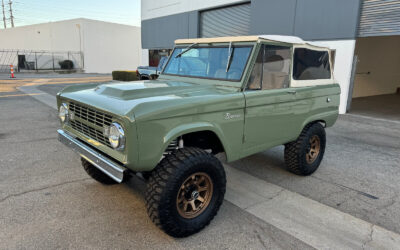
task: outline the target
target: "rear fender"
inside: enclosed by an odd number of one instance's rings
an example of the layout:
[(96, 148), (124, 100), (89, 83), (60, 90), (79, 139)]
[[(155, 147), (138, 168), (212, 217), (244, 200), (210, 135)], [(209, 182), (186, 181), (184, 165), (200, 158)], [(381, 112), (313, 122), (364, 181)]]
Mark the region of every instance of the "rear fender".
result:
[(338, 112), (336, 109), (335, 111), (331, 111), (320, 114), (318, 114), (311, 116), (306, 119), (302, 125), (302, 129), (303, 128), (310, 123), (314, 122), (319, 121), (323, 122), (325, 125), (325, 127), (331, 127), (336, 121), (338, 117)]

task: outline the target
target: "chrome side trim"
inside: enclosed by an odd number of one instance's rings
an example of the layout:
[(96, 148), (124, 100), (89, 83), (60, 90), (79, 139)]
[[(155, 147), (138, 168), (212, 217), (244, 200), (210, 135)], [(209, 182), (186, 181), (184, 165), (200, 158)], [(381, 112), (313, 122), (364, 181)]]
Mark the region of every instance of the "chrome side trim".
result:
[(61, 142), (70, 148), (75, 152), (88, 161), (100, 170), (109, 176), (116, 181), (120, 183), (123, 181), (124, 175), (126, 168), (116, 163), (104, 155), (99, 153), (69, 134), (65, 131), (61, 129), (57, 130), (58, 134), (58, 138), (60, 142)]

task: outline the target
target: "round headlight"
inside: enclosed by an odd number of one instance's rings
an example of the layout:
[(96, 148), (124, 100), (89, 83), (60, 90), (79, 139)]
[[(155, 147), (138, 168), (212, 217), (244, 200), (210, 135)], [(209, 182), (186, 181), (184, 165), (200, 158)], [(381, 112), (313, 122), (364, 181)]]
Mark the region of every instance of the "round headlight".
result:
[(125, 140), (124, 131), (121, 125), (115, 122), (110, 125), (109, 134), (109, 141), (112, 147), (116, 149), (122, 149), (124, 148)]
[(62, 103), (59, 109), (59, 117), (62, 123), (63, 121), (63, 124), (66, 120), (68, 116), (68, 107), (66, 103)]

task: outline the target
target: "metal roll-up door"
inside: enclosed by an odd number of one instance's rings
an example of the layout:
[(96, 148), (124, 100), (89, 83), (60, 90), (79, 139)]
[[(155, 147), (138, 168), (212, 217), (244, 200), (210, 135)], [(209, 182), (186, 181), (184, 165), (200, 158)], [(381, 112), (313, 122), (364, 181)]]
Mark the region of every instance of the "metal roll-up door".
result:
[(235, 5), (237, 6), (226, 7), (208, 11), (204, 11), (200, 13), (200, 37), (210, 37), (233, 36), (248, 35), (250, 26), (250, 4)]
[(394, 35), (400, 35), (400, 0), (364, 0), (362, 4), (360, 20), (358, 32), (359, 37), (377, 36)]

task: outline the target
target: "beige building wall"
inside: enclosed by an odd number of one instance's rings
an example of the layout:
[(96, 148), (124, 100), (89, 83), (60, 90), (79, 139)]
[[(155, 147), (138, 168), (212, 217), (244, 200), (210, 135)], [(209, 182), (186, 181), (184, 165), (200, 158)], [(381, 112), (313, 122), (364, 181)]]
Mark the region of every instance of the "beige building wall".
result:
[(142, 55), (141, 46), (141, 32), (139, 27), (89, 20), (84, 21), (81, 28), (82, 30), (85, 72), (90, 73), (110, 73), (114, 70), (136, 70), (137, 67), (141, 65), (141, 59)]
[(353, 97), (360, 97), (395, 93), (398, 87), (400, 89), (400, 36), (387, 36), (383, 37), (375, 37), (357, 38), (355, 53), (358, 57), (358, 62), (354, 84)]
[[(25, 26), (0, 30), (0, 49), (27, 50), (41, 50), (61, 52), (73, 51), (78, 52), (82, 51), (84, 56), (84, 70), (88, 73), (110, 73), (114, 70), (134, 70), (141, 65), (142, 56), (141, 45), (141, 34), (140, 27), (105, 22), (87, 19), (76, 19)], [(15, 60), (14, 65), (18, 64)]]
[(15, 49), (38, 50), (61, 51), (79, 51), (79, 30), (75, 24), (80, 23), (79, 19), (65, 21), (39, 24), (5, 29), (0, 30), (0, 49)]

